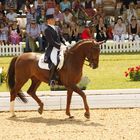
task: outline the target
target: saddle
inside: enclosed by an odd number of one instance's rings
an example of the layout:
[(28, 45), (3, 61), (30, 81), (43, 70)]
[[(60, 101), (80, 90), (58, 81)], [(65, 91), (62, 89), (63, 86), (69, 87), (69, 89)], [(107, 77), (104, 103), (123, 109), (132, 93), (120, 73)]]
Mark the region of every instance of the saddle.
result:
[[(49, 64), (51, 60), (46, 63), (47, 62), (44, 62), (45, 53), (43, 53), (40, 57), (38, 62), (38, 66), (42, 69), (50, 70), (50, 68)], [(58, 71), (59, 70), (63, 67), (64, 61), (64, 52), (65, 51), (61, 50), (58, 56), (59, 62), (57, 66)]]

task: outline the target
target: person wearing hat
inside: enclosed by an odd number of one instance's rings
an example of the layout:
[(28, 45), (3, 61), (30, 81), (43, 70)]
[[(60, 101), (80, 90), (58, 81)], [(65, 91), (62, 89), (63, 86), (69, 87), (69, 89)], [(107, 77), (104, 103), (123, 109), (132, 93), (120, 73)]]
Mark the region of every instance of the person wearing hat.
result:
[(11, 6), (9, 10), (9, 12), (6, 16), (6, 17), (8, 20), (9, 21), (15, 21), (13, 20), (17, 18), (17, 13), (14, 12), (14, 8)]
[(61, 43), (65, 44), (65, 40), (62, 36), (60, 32), (58, 30), (57, 26), (55, 26), (55, 20), (53, 15), (52, 14), (50, 15), (46, 15), (47, 27), (45, 30), (45, 36), (47, 44), (47, 49), (46, 47), (44, 62), (52, 62), (51, 63), (51, 66), (50, 63), (49, 63), (50, 69), (49, 85), (54, 86), (56, 82), (55, 74), (57, 67), (58, 62), (57, 57), (59, 53), (61, 45)]
[(37, 24), (35, 19), (31, 19), (31, 21), (29, 25), (27, 25), (26, 30), (27, 35), (26, 38), (26, 49), (27, 51), (31, 49), (32, 47), (32, 51), (36, 51), (37, 48), (36, 41), (40, 42), (39, 43), (39, 51), (43, 51), (42, 44), (42, 39), (40, 35), (41, 35), (41, 33), (40, 26)]

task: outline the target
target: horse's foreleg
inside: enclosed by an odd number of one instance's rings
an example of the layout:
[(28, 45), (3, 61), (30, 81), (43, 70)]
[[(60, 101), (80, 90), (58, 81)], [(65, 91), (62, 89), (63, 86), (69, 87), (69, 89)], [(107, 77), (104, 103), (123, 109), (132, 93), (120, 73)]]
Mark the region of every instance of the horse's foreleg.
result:
[(84, 103), (84, 107), (86, 111), (84, 115), (85, 117), (89, 119), (90, 117), (89, 107), (87, 101), (85, 93), (80, 89), (76, 86), (74, 86), (72, 87), (73, 91), (74, 91), (79, 94), (82, 98)]
[(44, 105), (42, 101), (37, 97), (36, 92), (37, 89), (41, 83), (40, 81), (36, 79), (32, 79), (32, 83), (27, 92), (38, 104), (40, 106), (38, 110), (39, 114), (42, 114), (43, 113), (43, 109)]
[(66, 111), (66, 115), (67, 115), (71, 118), (74, 116), (71, 116), (70, 109), (71, 99), (73, 91), (72, 89), (67, 89), (67, 98)]

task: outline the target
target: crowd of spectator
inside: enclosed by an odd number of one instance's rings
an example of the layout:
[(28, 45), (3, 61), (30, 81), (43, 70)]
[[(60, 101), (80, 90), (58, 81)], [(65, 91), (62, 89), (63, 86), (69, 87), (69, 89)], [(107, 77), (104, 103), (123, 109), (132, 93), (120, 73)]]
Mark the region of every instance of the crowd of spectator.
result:
[[(7, 44), (18, 44), (22, 41), (26, 41), (26, 50), (36, 51), (37, 47), (40, 51), (44, 51), (46, 44), (45, 39), (44, 32), (47, 26), (45, 20), (46, 15), (53, 14), (56, 21), (56, 25), (59, 27), (59, 31), (63, 34), (67, 41), (71, 42), (73, 40), (77, 41), (80, 39), (94, 38), (98, 41), (113, 39), (114, 41), (135, 40), (140, 40), (140, 0), (80, 0), (22, 0), (0, 0), (0, 45)], [(16, 19), (19, 16), (26, 15), (26, 24), (25, 28), (21, 28), (21, 23)], [(36, 45), (37, 41), (39, 45), (39, 49)]]

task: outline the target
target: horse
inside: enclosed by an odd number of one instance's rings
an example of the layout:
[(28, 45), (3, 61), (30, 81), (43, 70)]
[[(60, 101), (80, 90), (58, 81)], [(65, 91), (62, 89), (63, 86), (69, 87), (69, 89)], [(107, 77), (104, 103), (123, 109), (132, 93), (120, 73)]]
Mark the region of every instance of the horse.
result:
[[(100, 50), (99, 45), (103, 43), (101, 42), (96, 42), (95, 40), (91, 39), (87, 39), (78, 42), (64, 54), (64, 62), (63, 66), (58, 72), (59, 78), (62, 84), (66, 87), (67, 93), (66, 113), (70, 118), (73, 117), (70, 112), (70, 107), (72, 95), (73, 91), (77, 93), (82, 97), (84, 105), (85, 111), (84, 115), (86, 118), (90, 118), (90, 113), (88, 104), (85, 93), (78, 87), (77, 88), (77, 84), (81, 79), (82, 75), (82, 71), (85, 59), (89, 62), (89, 66), (94, 69), (98, 67)], [(41, 83), (42, 82), (48, 83), (49, 81), (49, 77), (50, 71), (45, 69), (41, 69), (38, 65), (39, 57), (40, 59), (40, 55), (39, 53), (27, 52), (29, 53), (24, 53), (19, 56), (17, 56), (13, 57), (10, 63), (7, 73), (7, 86), (9, 87), (10, 93), (10, 107), (11, 117), (15, 117), (16, 116), (14, 110), (14, 102), (16, 97), (20, 97), (18, 98), (25, 103), (27, 103), (27, 100), (21, 90), (22, 86), (30, 79), (31, 79), (31, 84), (27, 92), (38, 104), (39, 106), (38, 111), (41, 115), (43, 112), (43, 107), (44, 105), (42, 101), (37, 97), (36, 92), (37, 89)]]

